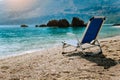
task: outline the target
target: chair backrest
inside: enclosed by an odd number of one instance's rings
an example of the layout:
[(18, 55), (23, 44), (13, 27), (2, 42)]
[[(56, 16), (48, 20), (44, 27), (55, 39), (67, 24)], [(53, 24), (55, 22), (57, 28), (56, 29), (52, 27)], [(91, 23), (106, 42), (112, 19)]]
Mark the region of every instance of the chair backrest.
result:
[(101, 27), (105, 20), (105, 17), (101, 16), (102, 17), (98, 16), (95, 16), (97, 17), (92, 17), (89, 22), (85, 31), (83, 37), (81, 41), (81, 43), (89, 43), (94, 40), (95, 40), (101, 28)]

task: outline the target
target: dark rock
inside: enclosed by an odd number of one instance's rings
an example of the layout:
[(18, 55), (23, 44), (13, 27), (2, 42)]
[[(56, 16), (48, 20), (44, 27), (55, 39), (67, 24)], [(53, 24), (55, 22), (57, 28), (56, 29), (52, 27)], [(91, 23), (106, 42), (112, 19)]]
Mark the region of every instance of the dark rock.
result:
[(58, 23), (58, 26), (61, 27), (69, 27), (70, 26), (69, 22), (65, 19), (60, 19)]
[(46, 27), (48, 25), (44, 24), (40, 24), (42, 25), (35, 25), (35, 27)]
[(46, 24), (38, 25), (34, 26), (37, 27), (47, 27), (45, 26), (52, 27), (50, 26), (55, 27), (53, 26), (60, 27), (66, 27), (73, 26), (71, 27), (78, 26), (83, 26), (81, 27), (88, 25), (83, 23), (85, 22), (77, 17), (73, 17), (73, 19), (71, 25), (69, 23), (67, 20), (67, 19), (53, 20), (48, 21), (47, 26)]
[(58, 20), (50, 20), (47, 24), (47, 26), (58, 26)]
[(113, 24), (113, 26), (120, 26), (120, 24)]
[(35, 25), (35, 27), (39, 27), (39, 25)]
[(73, 26), (84, 26), (87, 25), (83, 23), (85, 22), (77, 17), (73, 17), (71, 25), (71, 26), (75, 27)]
[(39, 25), (39, 27), (46, 27), (48, 25), (44, 24), (40, 24), (42, 25)]
[(21, 27), (28, 27), (28, 25), (24, 24), (22, 24)]

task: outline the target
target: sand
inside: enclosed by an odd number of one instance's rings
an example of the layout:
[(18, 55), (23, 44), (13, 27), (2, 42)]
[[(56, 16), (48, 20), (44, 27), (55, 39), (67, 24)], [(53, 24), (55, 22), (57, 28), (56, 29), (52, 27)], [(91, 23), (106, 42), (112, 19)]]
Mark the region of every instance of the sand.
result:
[[(61, 54), (62, 50), (62, 46), (60, 45), (55, 47), (40, 51), (27, 54), (20, 55), (2, 59), (0, 61), (0, 80), (120, 80), (120, 36), (115, 36), (117, 37), (113, 37), (105, 39), (100, 40), (100, 43), (102, 47), (103, 53), (103, 55), (87, 56), (82, 55), (82, 53), (77, 51), (67, 53), (63, 55)], [(70, 51), (75, 48), (70, 48), (66, 51)], [(90, 52), (90, 54), (93, 54), (93, 52)]]

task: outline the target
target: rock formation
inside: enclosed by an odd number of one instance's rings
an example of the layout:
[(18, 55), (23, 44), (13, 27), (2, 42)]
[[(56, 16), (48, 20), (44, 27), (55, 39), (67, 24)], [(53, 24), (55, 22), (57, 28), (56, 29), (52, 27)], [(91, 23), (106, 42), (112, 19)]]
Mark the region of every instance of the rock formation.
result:
[(85, 26), (84, 21), (80, 19), (77, 17), (73, 17), (71, 25), (71, 26), (75, 27), (74, 26), (78, 27), (76, 26), (83, 26), (81, 27)]
[(60, 19), (58, 23), (58, 26), (61, 27), (69, 27), (69, 22), (65, 19)]
[(37, 25), (34, 27), (47, 27), (45, 26), (52, 27), (70, 27), (68, 26), (75, 27), (82, 27), (86, 26), (86, 25), (83, 20), (82, 20), (77, 17), (73, 17), (71, 25), (69, 23), (67, 20), (67, 19), (54, 20), (56, 19), (48, 21), (48, 23), (46, 24)]
[(50, 20), (47, 24), (47, 26), (58, 26), (58, 20)]
[(120, 24), (114, 24), (111, 26), (120, 26)]
[(46, 24), (43, 24), (39, 25), (35, 25), (35, 27), (47, 27), (47, 25)]
[(28, 27), (28, 25), (24, 24), (22, 24), (21, 27)]

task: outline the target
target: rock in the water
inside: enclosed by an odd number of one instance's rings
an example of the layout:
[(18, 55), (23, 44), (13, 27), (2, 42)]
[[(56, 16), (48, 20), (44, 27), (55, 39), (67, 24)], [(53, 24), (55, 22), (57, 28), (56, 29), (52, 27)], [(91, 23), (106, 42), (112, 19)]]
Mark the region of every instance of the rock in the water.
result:
[(39, 25), (35, 25), (35, 27), (39, 27)]
[(69, 27), (70, 26), (69, 22), (65, 19), (60, 19), (58, 23), (58, 26), (61, 27)]
[(22, 24), (21, 27), (28, 27), (28, 25), (24, 24)]
[(120, 24), (113, 24), (113, 26), (120, 26)]
[(42, 25), (39, 25), (39, 27), (46, 27), (48, 25), (44, 24), (40, 24)]
[(67, 19), (54, 20), (56, 19), (48, 21), (47, 25), (45, 24), (37, 25), (34, 27), (47, 27), (45, 26), (52, 27), (66, 27), (73, 26), (71, 27), (77, 26), (81, 26), (82, 27), (86, 26), (86, 25), (83, 20), (82, 20), (77, 17), (73, 17), (73, 19), (71, 25), (69, 23)]
[(47, 24), (47, 26), (58, 26), (58, 20), (50, 20)]
[(40, 24), (42, 25), (35, 25), (35, 27), (46, 27), (48, 25), (44, 24)]
[(72, 21), (71, 26), (85, 26), (84, 21), (80, 19), (77, 17), (73, 17)]

